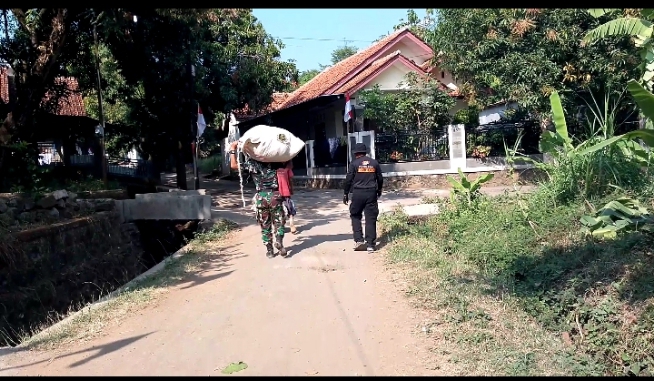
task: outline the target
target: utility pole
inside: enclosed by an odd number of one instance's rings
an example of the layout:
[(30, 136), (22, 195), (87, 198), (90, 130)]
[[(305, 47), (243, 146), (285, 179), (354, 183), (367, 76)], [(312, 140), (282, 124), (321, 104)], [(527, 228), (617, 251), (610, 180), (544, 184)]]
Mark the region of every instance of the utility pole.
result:
[(97, 31), (96, 24), (94, 24), (93, 31), (95, 46), (95, 54), (96, 58), (95, 62), (97, 77), (97, 84), (98, 100), (100, 124), (99, 132), (100, 138), (101, 151), (102, 178), (106, 189), (107, 186), (107, 171), (105, 147), (105, 124), (103, 112), (103, 108), (102, 91), (101, 82), (100, 65), (99, 48), (97, 36)]

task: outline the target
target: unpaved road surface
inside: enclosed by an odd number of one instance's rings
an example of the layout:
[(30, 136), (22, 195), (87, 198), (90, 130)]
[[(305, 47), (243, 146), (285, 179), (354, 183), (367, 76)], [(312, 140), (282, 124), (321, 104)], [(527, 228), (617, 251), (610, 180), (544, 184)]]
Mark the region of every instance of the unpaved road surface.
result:
[[(9, 354), (0, 352), (0, 376), (19, 375), (70, 376), (193, 376), (222, 375), (220, 371), (230, 363), (242, 361), (249, 367), (234, 375), (279, 376), (330, 375), (336, 376), (369, 375), (440, 375), (439, 366), (429, 350), (430, 345), (420, 331), (423, 313), (409, 306), (400, 286), (384, 268), (380, 253), (353, 252), (350, 221), (339, 190), (299, 191), (296, 197), (300, 235), (286, 235), (285, 243), (293, 257), (268, 259), (260, 239), (260, 230), (247, 210), (242, 210), (240, 194), (232, 187), (228, 190), (213, 190), (216, 217), (229, 218), (241, 224), (243, 228), (224, 243), (222, 254), (207, 255), (207, 267), (186, 282), (174, 287), (157, 303), (142, 310), (130, 318), (107, 328), (101, 337), (48, 352), (19, 351)], [(424, 195), (433, 196), (433, 192), (392, 192), (382, 197), (380, 209), (387, 210), (398, 204), (407, 205), (418, 204)], [(248, 189), (245, 198), (250, 199), (253, 192)]]
[[(298, 235), (287, 234), (285, 241), (293, 257), (266, 259), (258, 227), (246, 212), (233, 208), (241, 199), (235, 192), (216, 196), (216, 215), (230, 214), (245, 226), (224, 244), (224, 254), (207, 256), (212, 267), (175, 288), (158, 303), (115, 326), (108, 328), (102, 336), (91, 341), (48, 352), (19, 352), (2, 356), (0, 375), (88, 376), (135, 376), (220, 375), (223, 368), (233, 362), (244, 361), (249, 367), (236, 375), (302, 376), (307, 375), (436, 375), (436, 371), (430, 370), (427, 347), (419, 335), (419, 312), (408, 305), (405, 297), (383, 269), (383, 261), (378, 253), (374, 255), (352, 251), (351, 229), (346, 206), (341, 204), (342, 191), (315, 191), (298, 194), (298, 225), (301, 231)], [(392, 200), (390, 195), (386, 202), (420, 200), (414, 197)]]

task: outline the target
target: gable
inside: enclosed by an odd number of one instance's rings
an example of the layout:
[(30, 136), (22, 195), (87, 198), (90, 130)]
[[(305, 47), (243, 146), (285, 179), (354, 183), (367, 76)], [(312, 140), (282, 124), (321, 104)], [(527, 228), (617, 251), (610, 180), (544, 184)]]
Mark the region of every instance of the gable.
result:
[[(330, 95), (342, 93), (338, 91), (355, 77), (374, 63), (388, 55), (393, 47), (404, 49), (414, 54), (416, 59), (429, 59), (433, 54), (432, 50), (423, 42), (411, 33), (407, 27), (393, 33), (367, 48), (353, 55), (325, 70), (301, 87), (293, 92), (277, 110), (286, 108), (315, 98), (322, 95)], [(422, 50), (422, 54), (416, 53)]]

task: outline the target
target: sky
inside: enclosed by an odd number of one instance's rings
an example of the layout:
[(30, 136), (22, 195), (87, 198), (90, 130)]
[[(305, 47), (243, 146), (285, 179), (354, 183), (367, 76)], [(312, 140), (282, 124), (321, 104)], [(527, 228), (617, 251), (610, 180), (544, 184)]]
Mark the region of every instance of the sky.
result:
[[(346, 44), (361, 49), (365, 48), (381, 37), (393, 31), (393, 27), (400, 23), (400, 19), (406, 19), (407, 9), (260, 9), (254, 8), (253, 12), (255, 17), (262, 23), (267, 33), (282, 40), (285, 46), (281, 56), (282, 60), (294, 59), (297, 67), (300, 72), (312, 69), (318, 69), (320, 64), (325, 65), (331, 64), (331, 52), (335, 49)], [(425, 16), (425, 9), (415, 9), (416, 14), (421, 18)]]

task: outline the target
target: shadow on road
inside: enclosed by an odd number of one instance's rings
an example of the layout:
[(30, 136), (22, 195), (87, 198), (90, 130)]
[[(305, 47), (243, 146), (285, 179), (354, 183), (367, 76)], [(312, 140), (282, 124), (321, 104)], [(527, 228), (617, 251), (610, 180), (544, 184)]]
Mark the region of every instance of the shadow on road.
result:
[(24, 368), (56, 360), (58, 358), (62, 358), (93, 351), (97, 351), (95, 354), (73, 363), (68, 368), (73, 368), (82, 365), (108, 354), (119, 350), (155, 332), (156, 331), (120, 340), (98, 346), (64, 354), (31, 363), (18, 365), (2, 369), (5, 370)]
[(352, 234), (335, 234), (333, 235), (318, 235), (302, 237), (297, 238), (291, 246), (287, 246), (289, 253), (289, 257), (292, 257), (301, 253), (303, 250), (316, 247), (324, 243), (330, 243), (343, 241), (352, 240)]

